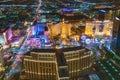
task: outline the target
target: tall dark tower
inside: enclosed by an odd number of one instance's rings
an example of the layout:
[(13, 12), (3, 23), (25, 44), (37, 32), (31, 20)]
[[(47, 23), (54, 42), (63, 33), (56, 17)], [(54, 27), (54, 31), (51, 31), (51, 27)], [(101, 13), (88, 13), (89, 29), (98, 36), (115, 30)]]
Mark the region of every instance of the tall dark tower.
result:
[[(113, 30), (113, 34), (112, 37), (113, 35), (112, 44), (112, 49), (116, 50), (116, 53), (118, 53), (120, 52), (120, 20), (119, 19), (114, 21)], [(119, 55), (120, 55), (120, 54), (117, 54)]]
[(102, 21), (105, 19), (105, 15), (106, 11), (104, 10), (99, 10), (99, 20), (103, 20)]
[(117, 42), (116, 46), (117, 50), (120, 50), (120, 22), (119, 20), (118, 29), (118, 33), (117, 38)]

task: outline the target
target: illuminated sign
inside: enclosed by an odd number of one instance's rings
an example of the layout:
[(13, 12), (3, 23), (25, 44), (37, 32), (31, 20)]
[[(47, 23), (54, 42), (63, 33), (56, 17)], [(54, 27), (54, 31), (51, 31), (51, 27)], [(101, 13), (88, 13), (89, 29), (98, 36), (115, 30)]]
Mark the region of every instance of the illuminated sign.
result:
[(73, 13), (74, 10), (70, 8), (63, 8), (62, 7), (61, 12), (66, 13)]

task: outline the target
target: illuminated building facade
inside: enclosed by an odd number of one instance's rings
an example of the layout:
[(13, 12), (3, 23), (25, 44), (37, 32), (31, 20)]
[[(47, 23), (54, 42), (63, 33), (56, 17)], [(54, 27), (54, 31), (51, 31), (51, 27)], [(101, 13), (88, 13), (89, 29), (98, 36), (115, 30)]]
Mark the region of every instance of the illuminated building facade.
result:
[(56, 61), (55, 53), (39, 53), (31, 52), (31, 56), (26, 56), (24, 60), (24, 65), (27, 78), (34, 80), (58, 80), (57, 62)]
[(64, 52), (64, 53), (68, 67), (68, 69), (70, 80), (74, 80), (79, 79), (79, 76), (89, 73), (91, 68), (92, 63), (91, 54), (90, 55), (91, 51), (84, 49), (79, 49), (81, 50), (72, 51)]
[(14, 30), (11, 28), (10, 28), (3, 33), (4, 41), (6, 45), (8, 44), (12, 46), (10, 47), (20, 47), (22, 44), (25, 38), (22, 34), (22, 32), (24, 35), (24, 31), (23, 33), (22, 30), (21, 31), (19, 30)]
[(71, 35), (71, 29), (72, 25), (70, 24), (71, 23), (67, 24), (63, 22), (60, 23), (53, 26), (52, 26), (51, 30), (52, 28), (51, 32), (52, 30), (52, 35), (55, 36), (60, 34), (61, 39), (62, 38), (66, 38), (66, 37)]
[(95, 37), (99, 37), (112, 36), (113, 22), (106, 20), (104, 21), (98, 21), (86, 22), (86, 26), (85, 33), (86, 35)]
[[(42, 50), (38, 49), (30, 52), (30, 56), (25, 56), (24, 63), (25, 70), (26, 74), (26, 77), (33, 80), (33, 79), (36, 80), (74, 80), (79, 79), (81, 75), (87, 74), (89, 73), (91, 68), (92, 63), (91, 59), (92, 61), (91, 55), (91, 51), (88, 50), (82, 47), (75, 47), (74, 49), (73, 47), (71, 51), (71, 48), (59, 49), (53, 49), (46, 51), (47, 50)], [(50, 51), (52, 50), (53, 52)]]

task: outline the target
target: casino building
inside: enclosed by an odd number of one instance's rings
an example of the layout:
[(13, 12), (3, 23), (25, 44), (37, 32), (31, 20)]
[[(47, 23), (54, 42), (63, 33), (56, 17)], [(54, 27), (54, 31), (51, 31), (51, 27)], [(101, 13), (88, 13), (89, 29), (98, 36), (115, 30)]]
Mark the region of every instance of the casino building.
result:
[(31, 80), (76, 80), (80, 78), (80, 76), (86, 75), (89, 74), (91, 69), (92, 63), (91, 51), (85, 48), (80, 46), (80, 47), (65, 48), (61, 49), (33, 49), (30, 53), (26, 53), (29, 54), (25, 56), (24, 60), (23, 64), (24, 62), (25, 73), (27, 78)]

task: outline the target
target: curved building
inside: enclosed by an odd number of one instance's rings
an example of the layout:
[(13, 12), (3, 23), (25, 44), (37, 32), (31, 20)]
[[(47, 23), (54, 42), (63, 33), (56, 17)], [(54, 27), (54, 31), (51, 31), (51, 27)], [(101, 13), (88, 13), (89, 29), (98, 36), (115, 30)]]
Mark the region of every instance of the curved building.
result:
[(80, 47), (74, 47), (59, 49), (34, 49), (30, 51), (30, 54), (29, 52), (27, 56), (26, 54), (24, 61), (24, 64), (26, 76), (29, 80), (33, 79), (31, 80), (76, 80), (80, 78), (80, 76), (88, 74), (90, 71), (92, 64), (91, 51), (83, 47), (79, 46)]

